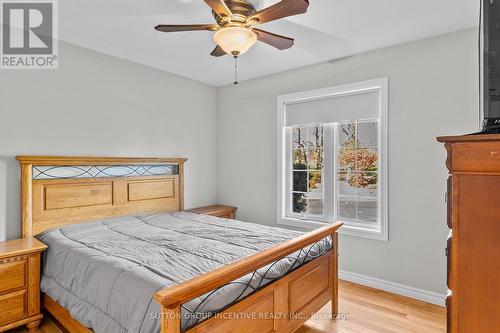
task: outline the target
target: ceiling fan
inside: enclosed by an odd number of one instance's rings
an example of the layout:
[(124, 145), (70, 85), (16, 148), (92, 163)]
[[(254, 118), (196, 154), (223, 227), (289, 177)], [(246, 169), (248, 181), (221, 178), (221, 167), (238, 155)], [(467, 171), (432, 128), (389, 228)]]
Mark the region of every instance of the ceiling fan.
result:
[(212, 13), (217, 24), (172, 25), (159, 25), (154, 28), (158, 31), (165, 32), (174, 32), (204, 30), (215, 31), (214, 40), (217, 45), (210, 55), (217, 57), (223, 56), (227, 54), (231, 54), (236, 58), (240, 55), (246, 52), (258, 41), (268, 44), (280, 50), (288, 49), (294, 45), (294, 39), (255, 28), (255, 26), (261, 24), (291, 16), (301, 14), (306, 12), (309, 5), (309, 0), (283, 0), (267, 8), (257, 11), (253, 5), (247, 0), (204, 0), (212, 9)]

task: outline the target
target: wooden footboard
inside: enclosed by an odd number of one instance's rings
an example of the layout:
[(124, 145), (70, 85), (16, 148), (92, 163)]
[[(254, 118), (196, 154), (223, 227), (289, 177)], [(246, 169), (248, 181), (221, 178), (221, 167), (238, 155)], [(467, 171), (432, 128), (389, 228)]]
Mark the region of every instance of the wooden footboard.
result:
[(332, 236), (333, 246), (332, 250), (306, 264), (282, 278), (270, 284), (215, 316), (200, 323), (190, 329), (185, 333), (220, 332), (262, 333), (267, 332), (291, 332), (299, 327), (317, 311), (328, 302), (332, 300), (332, 314), (336, 314), (338, 310), (338, 242), (337, 231), (342, 224), (334, 224), (322, 228), (290, 241), (175, 286), (161, 290), (153, 297), (161, 304), (161, 333), (181, 333), (181, 305), (189, 301), (295, 252), (326, 237)]
[[(337, 231), (341, 224), (335, 224), (323, 228), (270, 249), (178, 285), (161, 290), (153, 296), (161, 305), (161, 333), (181, 333), (181, 304), (226, 284), (320, 240), (325, 237), (332, 237), (333, 249), (306, 264), (280, 279), (268, 285), (228, 308), (216, 316), (204, 321), (184, 333), (220, 332), (255, 333), (276, 332), (280, 333), (291, 332), (299, 327), (328, 302), (332, 300), (332, 315), (338, 313), (338, 240)], [(43, 300), (44, 309), (51, 314), (59, 325), (69, 332), (92, 333), (93, 331), (72, 318), (68, 311), (45, 294)]]

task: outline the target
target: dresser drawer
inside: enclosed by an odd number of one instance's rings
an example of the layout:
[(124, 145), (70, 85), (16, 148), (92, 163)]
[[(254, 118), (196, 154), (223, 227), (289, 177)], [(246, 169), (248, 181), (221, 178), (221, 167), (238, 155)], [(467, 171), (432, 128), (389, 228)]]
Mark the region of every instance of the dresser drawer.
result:
[(0, 296), (0, 325), (6, 324), (22, 319), (26, 316), (26, 290), (22, 290), (6, 294)]
[(451, 160), (453, 173), (471, 173), (475, 172), (480, 173), (496, 172), (500, 171), (500, 142), (496, 141), (491, 142), (462, 142), (453, 144), (452, 149), (452, 155)]
[(26, 283), (26, 270), (27, 260), (25, 259), (11, 261), (7, 260), (0, 264), (0, 281), (3, 283), (0, 283), (0, 294), (11, 291), (19, 289), (24, 288)]

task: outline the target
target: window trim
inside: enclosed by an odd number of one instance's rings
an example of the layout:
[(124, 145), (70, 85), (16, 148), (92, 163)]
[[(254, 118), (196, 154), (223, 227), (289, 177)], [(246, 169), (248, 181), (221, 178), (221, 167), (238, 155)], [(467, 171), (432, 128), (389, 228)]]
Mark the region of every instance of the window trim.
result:
[(321, 89), (295, 93), (278, 96), (277, 101), (277, 218), (277, 224), (309, 230), (323, 226), (328, 223), (287, 217), (287, 171), (287, 133), (284, 129), (286, 124), (285, 113), (287, 104), (310, 101), (338, 96), (344, 96), (366, 92), (377, 91), (380, 96), (379, 115), (380, 121), (379, 126), (380, 148), (379, 156), (382, 167), (380, 174), (379, 192), (380, 196), (380, 229), (371, 229), (345, 224), (338, 233), (347, 235), (379, 240), (388, 242), (388, 144), (388, 77), (339, 85)]

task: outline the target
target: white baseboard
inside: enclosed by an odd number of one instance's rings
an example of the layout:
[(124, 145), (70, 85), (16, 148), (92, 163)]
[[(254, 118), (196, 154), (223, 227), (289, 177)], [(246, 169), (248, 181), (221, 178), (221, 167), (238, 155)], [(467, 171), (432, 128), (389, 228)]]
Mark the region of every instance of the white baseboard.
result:
[(396, 283), (380, 279), (346, 271), (339, 270), (339, 279), (374, 288), (400, 295), (412, 298), (426, 302), (442, 306), (445, 306), (445, 302), (446, 294), (441, 294), (420, 289)]

